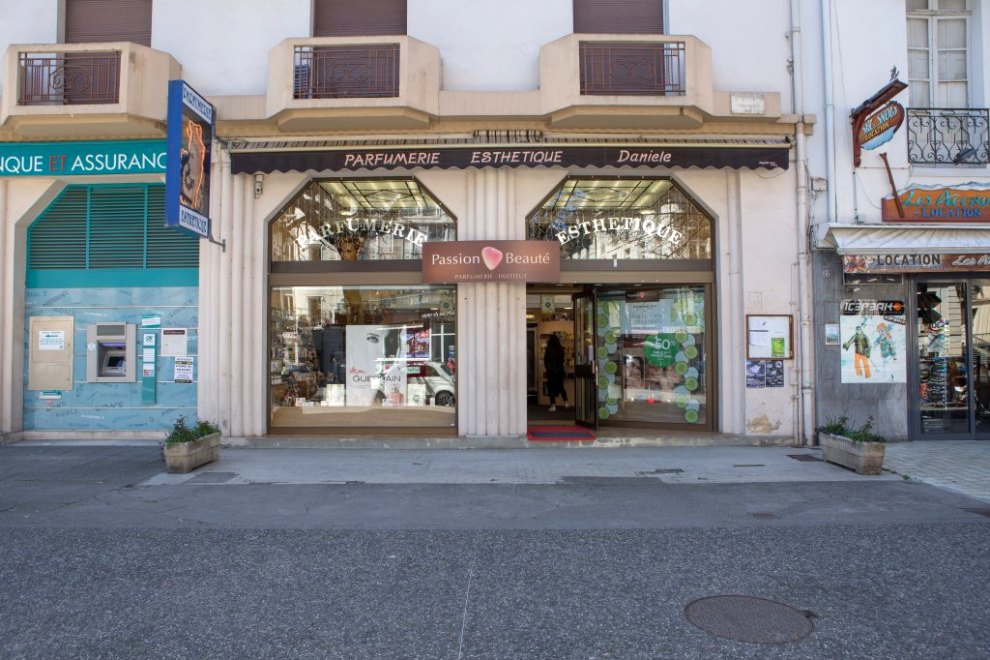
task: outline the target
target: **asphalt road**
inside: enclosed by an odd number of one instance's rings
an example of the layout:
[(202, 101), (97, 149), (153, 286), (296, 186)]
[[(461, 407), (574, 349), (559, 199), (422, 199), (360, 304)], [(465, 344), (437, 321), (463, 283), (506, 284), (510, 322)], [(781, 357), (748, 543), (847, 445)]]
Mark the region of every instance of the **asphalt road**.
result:
[[(990, 510), (984, 502), (903, 480), (675, 485), (651, 478), (571, 478), (556, 484), (224, 484), (222, 473), (173, 485), (152, 485), (163, 468), (154, 447), (0, 447), (0, 658), (989, 658)], [(697, 598), (741, 594), (778, 602), (808, 615), (814, 631), (795, 642), (751, 643), (720, 637), (691, 624), (684, 609)]]

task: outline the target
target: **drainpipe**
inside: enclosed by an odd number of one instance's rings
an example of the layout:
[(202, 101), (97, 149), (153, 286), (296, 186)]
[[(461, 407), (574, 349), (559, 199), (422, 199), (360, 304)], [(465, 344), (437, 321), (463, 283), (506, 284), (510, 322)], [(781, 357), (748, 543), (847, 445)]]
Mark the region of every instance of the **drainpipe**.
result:
[(825, 138), (827, 189), (827, 221), (829, 225), (834, 224), (837, 214), (837, 195), (836, 186), (834, 109), (832, 67), (832, 53), (831, 0), (822, 0), (821, 5), (823, 63)]
[(797, 298), (799, 330), (798, 355), (800, 366), (800, 393), (795, 398), (797, 408), (795, 418), (800, 420), (795, 439), (805, 446), (811, 446), (814, 423), (814, 385), (811, 312), (812, 304), (809, 253), (809, 220), (807, 146), (803, 116), (804, 106), (804, 91), (802, 47), (800, 13), (800, 0), (791, 0), (791, 29), (790, 33), (792, 68), (792, 112), (799, 118), (795, 127), (796, 137), (795, 158), (796, 162), (797, 264)]

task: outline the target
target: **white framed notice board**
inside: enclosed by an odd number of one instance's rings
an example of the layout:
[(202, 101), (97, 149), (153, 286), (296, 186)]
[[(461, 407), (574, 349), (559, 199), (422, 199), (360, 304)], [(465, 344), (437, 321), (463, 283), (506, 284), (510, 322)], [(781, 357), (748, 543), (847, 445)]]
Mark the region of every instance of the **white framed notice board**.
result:
[(791, 315), (747, 315), (747, 359), (793, 359), (793, 321)]

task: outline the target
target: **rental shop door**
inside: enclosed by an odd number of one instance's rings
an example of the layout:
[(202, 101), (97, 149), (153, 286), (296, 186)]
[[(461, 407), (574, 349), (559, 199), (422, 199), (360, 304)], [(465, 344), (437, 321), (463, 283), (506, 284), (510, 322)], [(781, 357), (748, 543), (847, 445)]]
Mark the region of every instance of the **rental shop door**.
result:
[(913, 402), (916, 436), (922, 439), (990, 439), (990, 279), (964, 279), (953, 281), (930, 281), (916, 283), (915, 364), (917, 398)]

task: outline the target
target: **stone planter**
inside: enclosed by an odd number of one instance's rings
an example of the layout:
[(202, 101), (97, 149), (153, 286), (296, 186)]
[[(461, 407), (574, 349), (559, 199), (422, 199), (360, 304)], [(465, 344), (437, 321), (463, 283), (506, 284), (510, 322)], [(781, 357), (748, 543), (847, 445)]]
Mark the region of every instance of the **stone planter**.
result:
[(825, 460), (851, 469), (860, 474), (871, 475), (877, 475), (881, 473), (885, 452), (885, 443), (879, 442), (858, 442), (844, 436), (820, 433), (819, 438)]
[(206, 464), (218, 460), (219, 456), (221, 433), (214, 433), (191, 442), (178, 443), (164, 447), (164, 453), (167, 471), (171, 473), (185, 473)]

